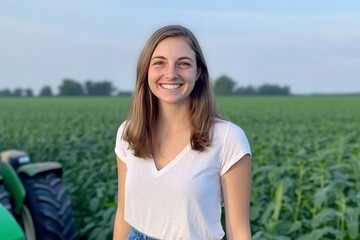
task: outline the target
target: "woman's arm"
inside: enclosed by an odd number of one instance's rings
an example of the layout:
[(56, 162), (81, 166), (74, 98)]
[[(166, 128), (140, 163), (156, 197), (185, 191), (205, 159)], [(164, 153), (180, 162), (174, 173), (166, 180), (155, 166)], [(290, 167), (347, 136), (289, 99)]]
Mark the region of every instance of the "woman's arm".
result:
[(249, 215), (250, 205), (251, 183), (251, 159), (250, 155), (245, 155), (226, 172), (221, 178), (222, 191), (223, 193), (225, 210), (226, 222), (226, 234), (228, 240), (250, 240), (251, 236)]
[(128, 235), (130, 230), (130, 226), (124, 219), (124, 200), (126, 171), (127, 171), (126, 165), (122, 160), (117, 157), (118, 180), (118, 203), (115, 220), (114, 225), (114, 229), (113, 240), (124, 240), (126, 239)]

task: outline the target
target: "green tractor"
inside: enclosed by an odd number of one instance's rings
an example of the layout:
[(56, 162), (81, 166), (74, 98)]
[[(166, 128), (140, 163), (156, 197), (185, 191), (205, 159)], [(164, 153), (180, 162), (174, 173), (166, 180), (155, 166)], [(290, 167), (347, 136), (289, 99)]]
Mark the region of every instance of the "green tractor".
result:
[(31, 163), (28, 153), (16, 150), (8, 150), (0, 153), (0, 240), (16, 240), (20, 239), (33, 240), (71, 240), (76, 239), (75, 230), (75, 224), (72, 211), (71, 204), (63, 186), (61, 181), (62, 171), (62, 166), (56, 162), (51, 162)]

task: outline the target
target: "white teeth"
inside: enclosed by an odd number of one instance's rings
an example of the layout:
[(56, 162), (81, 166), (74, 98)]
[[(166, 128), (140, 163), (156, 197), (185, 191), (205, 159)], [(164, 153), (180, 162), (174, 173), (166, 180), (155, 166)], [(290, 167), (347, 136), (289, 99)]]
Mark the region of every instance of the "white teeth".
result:
[(175, 89), (180, 87), (182, 85), (178, 84), (161, 84), (162, 87), (168, 89)]

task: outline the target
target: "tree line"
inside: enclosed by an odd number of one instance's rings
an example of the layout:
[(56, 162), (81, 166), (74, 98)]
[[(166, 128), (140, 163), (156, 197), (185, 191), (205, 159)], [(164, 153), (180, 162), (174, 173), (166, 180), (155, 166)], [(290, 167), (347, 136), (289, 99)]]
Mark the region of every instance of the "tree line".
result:
[[(115, 96), (113, 95), (122, 96), (130, 96), (132, 92), (117, 91), (112, 82), (108, 81), (100, 81), (96, 82), (88, 80), (83, 84), (73, 79), (65, 78), (58, 88), (58, 94), (55, 95), (50, 86), (43, 86), (37, 96), (43, 97), (60, 96)], [(253, 95), (291, 95), (290, 88), (287, 86), (282, 87), (277, 85), (265, 84), (258, 87), (249, 86), (243, 87), (237, 87), (236, 81), (225, 75), (223, 75), (216, 79), (213, 84), (214, 86), (214, 91), (215, 95), (244, 95), (248, 96)], [(35, 96), (31, 88), (24, 89), (20, 88), (17, 88), (12, 91), (8, 89), (0, 89), (0, 97), (33, 97)]]
[(277, 85), (271, 84), (264, 84), (258, 87), (248, 86), (245, 87), (241, 86), (237, 87), (237, 85), (235, 81), (229, 77), (225, 75), (223, 75), (214, 81), (214, 91), (215, 95), (238, 95), (251, 96), (255, 95), (274, 96), (291, 95), (290, 87), (286, 86), (282, 87)]
[[(58, 89), (59, 90), (57, 94), (55, 94), (50, 86), (45, 86), (41, 88), (37, 96), (41, 97), (64, 96), (100, 96), (127, 95), (131, 95), (131, 92), (121, 91), (117, 91), (112, 82), (108, 81), (100, 81), (96, 82), (88, 80), (83, 84), (73, 79), (65, 78), (62, 82)], [(0, 97), (33, 97), (35, 96), (32, 89), (15, 88), (14, 91), (7, 89), (0, 89)]]

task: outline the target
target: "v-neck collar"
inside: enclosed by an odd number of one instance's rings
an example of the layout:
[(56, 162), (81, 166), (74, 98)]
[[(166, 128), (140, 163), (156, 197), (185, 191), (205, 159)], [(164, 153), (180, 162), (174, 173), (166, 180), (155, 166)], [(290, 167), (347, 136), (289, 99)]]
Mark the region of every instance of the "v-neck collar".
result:
[(192, 144), (188, 143), (181, 152), (174, 157), (168, 164), (159, 170), (158, 170), (156, 166), (155, 161), (152, 157), (151, 161), (151, 165), (150, 163), (151, 170), (155, 177), (159, 177), (166, 173), (170, 169), (178, 162), (182, 159), (182, 157), (191, 149), (191, 145)]

